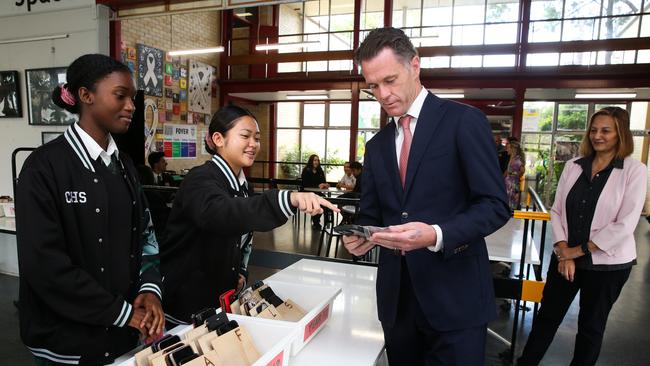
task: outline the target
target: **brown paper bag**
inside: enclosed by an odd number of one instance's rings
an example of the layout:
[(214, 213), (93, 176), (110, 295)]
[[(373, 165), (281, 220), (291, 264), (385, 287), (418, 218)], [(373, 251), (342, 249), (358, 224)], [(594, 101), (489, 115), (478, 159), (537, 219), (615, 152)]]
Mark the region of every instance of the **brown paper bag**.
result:
[(196, 342), (200, 354), (205, 354), (213, 349), (211, 342), (213, 339), (217, 338), (218, 334), (214, 331), (206, 334), (198, 338)]
[(149, 366), (148, 360), (148, 356), (153, 354), (153, 352), (151, 348), (151, 346), (149, 346), (137, 353), (136, 354), (134, 358), (135, 358), (136, 366)]
[(277, 307), (277, 310), (284, 320), (296, 322), (302, 319), (306, 314), (306, 313), (300, 306), (296, 304), (291, 300), (287, 299), (284, 303)]
[(267, 308), (257, 315), (257, 317), (261, 318), (270, 319), (281, 320), (285, 320), (280, 314), (276, 308), (271, 303)]
[(185, 365), (190, 366), (229, 366), (229, 364), (218, 358), (218, 354), (214, 351), (210, 351), (205, 354), (185, 364)]
[(244, 327), (238, 327), (212, 340), (212, 346), (214, 350), (219, 356), (219, 358), (228, 364), (228, 366), (250, 366), (259, 359), (261, 355), (255, 346), (251, 336)]
[(208, 330), (206, 325), (205, 324), (203, 325), (192, 329), (185, 334), (184, 339), (187, 341), (194, 341), (201, 337), (202, 336), (208, 333)]

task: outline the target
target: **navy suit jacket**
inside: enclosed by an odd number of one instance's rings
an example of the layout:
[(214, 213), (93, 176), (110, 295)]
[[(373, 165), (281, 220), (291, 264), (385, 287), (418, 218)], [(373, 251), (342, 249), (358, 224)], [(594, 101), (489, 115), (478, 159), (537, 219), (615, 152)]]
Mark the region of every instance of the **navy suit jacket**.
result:
[[(395, 145), (395, 123), (391, 122), (367, 143), (364, 164), (359, 224), (382, 226), (396, 225), (414, 221), (439, 225), (443, 234), (444, 249), (437, 253), (425, 248), (408, 252), (405, 258), (413, 287), (420, 305), (431, 326), (440, 331), (462, 329), (485, 324), (496, 316), (493, 285), (484, 237), (502, 227), (510, 216), (502, 175), (500, 171), (489, 124), (483, 113), (466, 105), (438, 98), (429, 93), (419, 115), (410, 150), (405, 187), (400, 183)], [(400, 287), (401, 257), (383, 246), (380, 250), (377, 283), (378, 318), (387, 327), (395, 323)]]

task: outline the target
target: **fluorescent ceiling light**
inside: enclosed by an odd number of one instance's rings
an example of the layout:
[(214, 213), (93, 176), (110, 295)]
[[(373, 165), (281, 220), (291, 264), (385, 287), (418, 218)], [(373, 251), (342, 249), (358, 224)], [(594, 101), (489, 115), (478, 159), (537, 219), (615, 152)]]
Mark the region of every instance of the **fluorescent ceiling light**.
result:
[(217, 53), (222, 52), (224, 51), (224, 47), (220, 46), (216, 47), (199, 49), (179, 50), (169, 52), (169, 55), (173, 56), (188, 55), (200, 54), (211, 53)]
[(255, 46), (256, 51), (273, 50), (287, 49), (296, 48), (306, 48), (313, 45), (319, 45), (321, 41), (309, 41), (305, 42), (282, 43), (270, 44), (259, 44)]
[(287, 95), (286, 98), (288, 100), (313, 100), (328, 99), (328, 95), (324, 94), (304, 94), (300, 95)]
[(246, 17), (253, 16), (253, 14), (249, 12), (245, 12), (241, 13), (236, 13), (233, 15), (240, 17)]
[(0, 44), (7, 44), (18, 43), (29, 42), (46, 40), (50, 40), (68, 38), (70, 34), (59, 34), (55, 35), (41, 36), (35, 37), (21, 38), (2, 40), (0, 40)]
[(451, 99), (461, 99), (465, 97), (463, 93), (439, 93), (434, 95), (440, 98)]
[(636, 93), (576, 93), (575, 96), (576, 99), (631, 99), (636, 98)]

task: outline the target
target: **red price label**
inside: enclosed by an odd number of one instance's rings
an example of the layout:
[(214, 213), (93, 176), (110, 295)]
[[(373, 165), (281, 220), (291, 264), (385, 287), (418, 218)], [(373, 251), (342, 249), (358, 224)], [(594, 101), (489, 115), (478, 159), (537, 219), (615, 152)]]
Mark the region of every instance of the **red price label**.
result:
[(322, 311), (318, 314), (305, 326), (304, 333), (304, 337), (303, 341), (307, 340), (308, 338), (318, 330), (329, 317), (329, 304), (324, 307)]
[(283, 352), (285, 351), (281, 351), (276, 357), (266, 364), (266, 366), (281, 366), (283, 362)]

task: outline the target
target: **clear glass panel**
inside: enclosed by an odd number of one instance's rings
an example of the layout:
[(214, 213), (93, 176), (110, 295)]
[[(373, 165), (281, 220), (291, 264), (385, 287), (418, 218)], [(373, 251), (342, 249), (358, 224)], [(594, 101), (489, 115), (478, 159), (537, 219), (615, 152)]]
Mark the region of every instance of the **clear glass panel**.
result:
[(594, 0), (582, 1), (568, 0), (565, 2), (564, 17), (565, 19), (574, 18), (592, 17), (596, 17), (600, 15), (601, 4), (601, 0)]
[(384, 16), (383, 17), (384, 5), (384, 0), (362, 0), (361, 10), (360, 29), (373, 29), (378, 28), (383, 26)]
[(641, 30), (640, 35), (642, 37), (650, 37), (650, 15), (644, 15), (642, 18)]
[(523, 113), (522, 130), (527, 132), (534, 131), (551, 132), (553, 126), (554, 102), (524, 102)]
[[(579, 156), (579, 147), (584, 135), (585, 134), (568, 134), (564, 135), (556, 135), (554, 150), (554, 155), (555, 164), (562, 162), (565, 162), (571, 159)], [(561, 170), (557, 176), (559, 178)]]
[(454, 9), (453, 24), (478, 24), (484, 22), (485, 6), (484, 0), (456, 0), (454, 3)]
[(324, 126), (325, 114), (325, 103), (304, 103), (303, 120), (303, 126)]
[(558, 66), (559, 55), (558, 53), (527, 53), (526, 66)]
[(295, 162), (299, 161), (299, 155), (300, 141), (299, 143), (300, 130), (296, 129), (277, 129), (277, 146), (276, 155), (278, 161), (290, 161)]
[[(299, 35), (297, 36), (285, 36), (279, 37), (278, 42), (279, 43), (291, 43), (302, 42), (303, 40), (303, 36)], [(301, 48), (286, 48), (278, 50), (278, 53), (287, 53), (298, 52), (302, 50)], [(275, 43), (271, 40), (266, 39), (263, 43)]]
[(451, 61), (451, 68), (476, 67), (481, 67), (482, 63), (482, 55), (473, 55), (471, 56), (452, 56)]
[(531, 10), (530, 15), (530, 20), (557, 19), (562, 19), (563, 0), (532, 0)]
[(436, 56), (434, 57), (425, 57), (421, 58), (421, 67), (424, 68), (449, 68), (450, 66), (450, 57), (448, 56)]
[(564, 21), (563, 30), (562, 41), (583, 40), (590, 40), (597, 39), (598, 31), (598, 23), (593, 19), (578, 19), (576, 20), (570, 20)]
[(633, 130), (644, 130), (648, 111), (649, 103), (647, 102), (632, 102), (630, 113), (630, 128)]
[(487, 0), (486, 19), (486, 23), (497, 22), (501, 22), (516, 21), (518, 17), (519, 5), (519, 1), (505, 0)]
[(301, 62), (292, 62), (288, 63), (279, 63), (278, 66), (278, 73), (293, 72), (301, 72), (303, 63)]
[(634, 38), (637, 37), (639, 26), (639, 16), (631, 16), (627, 17), (605, 18), (601, 19), (600, 34), (600, 39)]
[(322, 129), (302, 129), (301, 132), (302, 139), (301, 142), (301, 150), (302, 161), (305, 162), (310, 154), (317, 154), (323, 160), (325, 155), (326, 137), (326, 130)]
[(420, 27), (421, 4), (421, 0), (397, 0), (393, 2), (393, 19), (392, 19), (394, 27)]
[(303, 25), (304, 33), (313, 33), (326, 32), (329, 28), (329, 1), (308, 1), (304, 3), (304, 14)]
[[(526, 159), (526, 170), (527, 174), (540, 173), (541, 176), (540, 183), (544, 182), (543, 178), (546, 174), (550, 163), (549, 159), (551, 150), (551, 141), (552, 139), (550, 134), (522, 133), (522, 143)], [(543, 187), (538, 186), (537, 188), (534, 187), (539, 194), (543, 192)]]
[(306, 71), (308, 72), (327, 71), (328, 63), (327, 61), (310, 61), (305, 64), (307, 64)]
[[(616, 15), (633, 14), (637, 14), (640, 12), (641, 4), (642, 0), (604, 0), (603, 3), (602, 15)], [(647, 7), (647, 1), (646, 4)]]
[(368, 128), (379, 128), (380, 124), (380, 117), (381, 107), (379, 103), (375, 101), (359, 101), (359, 120), (358, 127), (359, 129)]
[(587, 119), (588, 104), (559, 104), (558, 107), (557, 130), (580, 130), (584, 131), (586, 129)]
[(536, 22), (531, 22), (529, 30), (529, 42), (533, 43), (536, 42), (555, 42), (560, 41), (561, 37), (561, 21), (541, 21)]
[(635, 50), (628, 50), (626, 51), (599, 51), (597, 60), (599, 65), (616, 64), (634, 64)]
[(326, 33), (322, 33), (318, 34), (312, 34), (305, 36), (305, 41), (312, 42), (319, 42), (316, 44), (310, 44), (304, 48), (294, 49), (288, 52), (308, 52), (327, 51), (329, 44), (329, 35)]
[[(594, 107), (594, 111), (597, 111), (603, 108), (608, 107), (618, 107), (623, 109), (627, 109), (627, 105), (625, 104), (595, 104)], [(633, 129), (635, 128), (630, 127)]]
[(446, 46), (451, 44), (451, 27), (432, 27), (428, 28), (423, 28), (421, 31), (421, 37), (412, 39), (416, 47), (433, 46)]
[(422, 26), (448, 25), (452, 24), (452, 0), (424, 0), (423, 7), (423, 15)]
[(329, 61), (328, 64), (328, 70), (331, 71), (347, 71), (352, 70), (353, 64), (352, 60), (335, 60), (333, 61)]
[[(348, 160), (349, 155), (350, 135), (350, 131), (346, 129), (347, 130), (327, 130), (327, 153), (324, 162), (330, 164), (342, 164)], [(342, 167), (326, 169), (327, 176), (332, 180), (338, 180), (343, 175), (343, 171)], [(334, 174), (333, 170), (339, 170)]]
[(637, 64), (639, 64), (650, 63), (650, 50), (639, 50), (637, 56)]
[(597, 52), (577, 52), (575, 53), (562, 53), (560, 57), (560, 65), (594, 65), (596, 62), (596, 58)]
[(330, 103), (329, 118), (329, 126), (350, 126), (351, 120), (351, 103)]
[(643, 143), (644, 137), (640, 136), (633, 136), (633, 146), (634, 148), (631, 157), (639, 161), (641, 161), (643, 148)]
[(505, 55), (485, 55), (483, 58), (483, 67), (510, 67), (515, 66), (515, 54), (507, 54)]
[(282, 102), (277, 104), (276, 110), (277, 126), (278, 128), (289, 127), (300, 127), (300, 109), (301, 103), (297, 102)]
[(279, 22), (278, 33), (279, 35), (292, 34), (302, 33), (302, 15), (303, 3), (299, 2), (300, 3), (281, 4), (279, 8)]
[(329, 35), (329, 50), (351, 50), (353, 41), (353, 32), (345, 32), (343, 33), (333, 33)]
[(357, 137), (357, 147), (356, 160), (363, 163), (365, 151), (365, 144), (379, 131), (375, 130), (359, 130)]
[(354, 18), (353, 13), (349, 13), (351, 14), (332, 15), (330, 19), (330, 32), (346, 31), (353, 30), (354, 26)]
[(452, 45), (472, 45), (483, 44), (483, 25), (463, 25), (459, 26), (453, 26), (453, 36)]
[(517, 23), (507, 23), (505, 24), (489, 24), (485, 26), (485, 44), (507, 44), (516, 42), (517, 32)]

